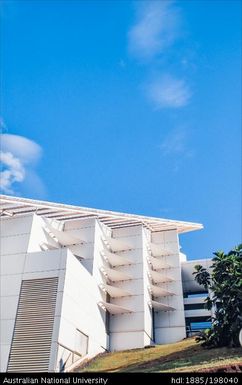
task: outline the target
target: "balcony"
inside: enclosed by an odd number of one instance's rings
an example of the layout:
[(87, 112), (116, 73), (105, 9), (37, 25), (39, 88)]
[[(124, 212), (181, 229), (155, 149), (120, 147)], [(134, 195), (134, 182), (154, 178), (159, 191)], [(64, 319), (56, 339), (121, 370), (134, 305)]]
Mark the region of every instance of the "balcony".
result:
[(198, 318), (205, 317), (211, 317), (211, 311), (210, 311), (206, 309), (196, 309), (192, 310), (185, 310), (185, 317), (188, 318), (193, 318), (200, 317)]
[(184, 298), (183, 301), (184, 301), (184, 305), (197, 304), (204, 304), (205, 302), (205, 298), (207, 297), (187, 297), (189, 298)]

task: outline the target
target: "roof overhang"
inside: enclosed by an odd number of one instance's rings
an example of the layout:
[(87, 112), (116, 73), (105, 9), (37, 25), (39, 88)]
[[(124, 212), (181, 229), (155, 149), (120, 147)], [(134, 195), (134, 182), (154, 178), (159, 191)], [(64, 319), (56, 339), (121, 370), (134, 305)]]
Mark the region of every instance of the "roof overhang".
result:
[(108, 226), (112, 229), (123, 227), (143, 225), (144, 226), (153, 232), (165, 231), (170, 230), (175, 230), (179, 233), (183, 233), (196, 230), (199, 230), (203, 228), (203, 224), (152, 217), (109, 211), (62, 204), (10, 196), (0, 195), (0, 215), (2, 218), (7, 217), (25, 216), (34, 213), (41, 216), (58, 220), (65, 221), (76, 219), (92, 218), (96, 218), (100, 220), (100, 222)]

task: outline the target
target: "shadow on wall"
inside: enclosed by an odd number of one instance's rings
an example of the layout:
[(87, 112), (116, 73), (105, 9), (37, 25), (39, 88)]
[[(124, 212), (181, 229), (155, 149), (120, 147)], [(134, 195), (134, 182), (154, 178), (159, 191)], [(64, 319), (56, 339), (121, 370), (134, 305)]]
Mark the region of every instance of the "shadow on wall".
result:
[(66, 362), (65, 364), (62, 358), (61, 358), (59, 362), (59, 372), (61, 373), (65, 372), (65, 370)]

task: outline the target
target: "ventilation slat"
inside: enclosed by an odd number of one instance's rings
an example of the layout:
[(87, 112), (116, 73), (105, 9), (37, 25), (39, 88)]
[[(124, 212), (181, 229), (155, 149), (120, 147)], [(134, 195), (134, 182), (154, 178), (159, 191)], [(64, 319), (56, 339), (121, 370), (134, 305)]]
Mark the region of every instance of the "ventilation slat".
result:
[(53, 278), (49, 278), (26, 280), (22, 281), (16, 318), (14, 331), (7, 370), (9, 372), (48, 372), (50, 354), (54, 320), (57, 293), (58, 283), (58, 277)]

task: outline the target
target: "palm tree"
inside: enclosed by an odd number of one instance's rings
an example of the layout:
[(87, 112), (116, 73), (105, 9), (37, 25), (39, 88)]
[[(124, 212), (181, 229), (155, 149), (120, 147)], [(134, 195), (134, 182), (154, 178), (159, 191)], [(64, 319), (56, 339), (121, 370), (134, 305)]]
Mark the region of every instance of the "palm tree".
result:
[(200, 265), (195, 265), (195, 280), (207, 290), (209, 291), (209, 295), (206, 300), (206, 306), (209, 310), (213, 305), (215, 309), (215, 316), (212, 320), (212, 325), (210, 330), (203, 334), (197, 339), (204, 342), (202, 344), (208, 347), (221, 346), (235, 346), (239, 345), (239, 332), (242, 327), (242, 245), (239, 245), (232, 250), (227, 254), (221, 251), (215, 252), (215, 256), (212, 260), (213, 263), (211, 267), (212, 273), (210, 274), (205, 268)]

